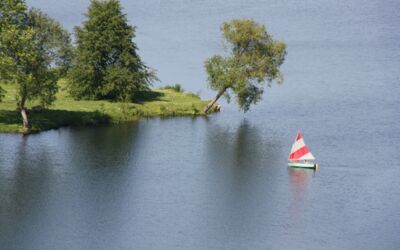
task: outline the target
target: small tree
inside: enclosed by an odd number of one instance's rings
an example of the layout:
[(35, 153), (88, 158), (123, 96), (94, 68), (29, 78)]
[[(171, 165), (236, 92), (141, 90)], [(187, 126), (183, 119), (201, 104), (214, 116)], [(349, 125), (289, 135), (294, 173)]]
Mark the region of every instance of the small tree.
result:
[(229, 55), (224, 57), (216, 54), (205, 62), (205, 66), (208, 76), (209, 87), (214, 90), (218, 91), (217, 95), (207, 106), (203, 112), (207, 113), (220, 97), (224, 94), (229, 101), (230, 99), (229, 90), (235, 94), (239, 107), (245, 111), (249, 110), (251, 103), (255, 104), (262, 98), (264, 81), (267, 81), (269, 86), (274, 79), (280, 84), (283, 79), (279, 69), (280, 66), (284, 61), (286, 53), (286, 47), (285, 43), (273, 39), (267, 32), (265, 26), (257, 23), (253, 20), (245, 20), (236, 19), (222, 24), (221, 30), (227, 45), (226, 50), (229, 50)]
[(137, 46), (132, 40), (135, 36), (135, 27), (129, 25), (126, 17), (122, 12), (120, 4), (118, 0), (92, 0), (86, 15), (87, 19), (82, 25), (84, 26), (75, 28), (76, 41), (77, 46), (75, 59), (73, 63), (73, 67), (70, 73), (70, 93), (77, 99), (99, 99), (122, 100), (132, 99), (137, 92), (143, 90), (147, 90), (151, 82), (156, 79), (154, 72), (150, 70), (141, 60), (139, 56), (136, 52)]
[(55, 99), (55, 94), (57, 90), (57, 78), (67, 70), (70, 57), (71, 47), (69, 41), (69, 34), (55, 21), (40, 11), (36, 9), (27, 10), (27, 6), (23, 0), (2, 0), (0, 4), (0, 79), (6, 83), (15, 84), (18, 86), (17, 96), (18, 100), (18, 106), (22, 117), (24, 130), (29, 130), (30, 127), (25, 105), (28, 100), (39, 100), (42, 106), (50, 105)]

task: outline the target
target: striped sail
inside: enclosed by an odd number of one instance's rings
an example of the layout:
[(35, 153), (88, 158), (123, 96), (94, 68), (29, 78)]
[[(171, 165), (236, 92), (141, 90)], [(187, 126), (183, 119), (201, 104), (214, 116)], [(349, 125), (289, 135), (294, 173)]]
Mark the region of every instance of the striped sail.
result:
[(311, 161), (315, 160), (314, 156), (312, 154), (309, 149), (306, 145), (302, 136), (300, 132), (298, 132), (294, 143), (293, 143), (289, 157), (289, 161), (299, 161), (304, 160)]

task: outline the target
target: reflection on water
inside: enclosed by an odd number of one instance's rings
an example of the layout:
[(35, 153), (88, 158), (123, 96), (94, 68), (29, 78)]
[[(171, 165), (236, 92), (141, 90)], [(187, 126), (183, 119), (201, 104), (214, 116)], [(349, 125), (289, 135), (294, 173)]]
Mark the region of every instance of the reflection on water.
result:
[[(211, 180), (207, 198), (210, 202), (205, 216), (208, 220), (209, 226), (207, 237), (216, 237), (224, 240), (226, 246), (247, 248), (240, 239), (259, 234), (261, 229), (270, 223), (275, 213), (271, 207), (269, 195), (273, 196), (279, 185), (279, 178), (276, 178), (280, 168), (279, 163), (280, 151), (279, 153), (280, 143), (269, 134), (266, 138), (257, 127), (251, 125), (245, 118), (239, 124), (226, 127), (215, 124), (209, 124), (207, 132), (207, 151), (205, 164), (207, 165), (207, 179)], [(265, 231), (260, 234), (269, 233)]]
[[(382, 203), (369, 203), (362, 200), (370, 197), (356, 187), (363, 184), (362, 176), (329, 170), (328, 166), (320, 169), (316, 175), (311, 171), (287, 168), (287, 152), (290, 148), (291, 136), (284, 143), (280, 134), (272, 129), (266, 132), (263, 126), (252, 123), (245, 119), (226, 125), (219, 123), (226, 117), (222, 114), (209, 120), (201, 118), (151, 119), (118, 126), (91, 128), (63, 129), (27, 137), (14, 136), (6, 137), (11, 147), (5, 147), (4, 141), (0, 141), (0, 146), (8, 152), (0, 161), (0, 240), (3, 246), (13, 249), (52, 249), (61, 245), (69, 249), (83, 248), (92, 249), (130, 248), (149, 249), (211, 249), (263, 249), (267, 246), (276, 249), (291, 249), (301, 246), (326, 246), (327, 242), (340, 246), (348, 246), (352, 242), (339, 240), (352, 232), (360, 225), (368, 223), (363, 215), (373, 215), (378, 218), (383, 215), (371, 209)], [(334, 232), (335, 237), (326, 237), (327, 231)], [(395, 230), (395, 225), (388, 222), (386, 226)], [(359, 237), (355, 246), (363, 245)], [(347, 210), (346, 214), (338, 213), (339, 210)], [(394, 241), (386, 241), (389, 248)], [(375, 173), (374, 178), (383, 178)], [(342, 189), (350, 185), (354, 188)], [(368, 189), (370, 194), (376, 189)], [(370, 187), (366, 181), (364, 187)]]
[[(119, 223), (112, 220), (117, 215), (124, 201), (124, 188), (131, 182), (129, 172), (134, 170), (135, 144), (139, 139), (138, 135), (139, 127), (137, 123), (111, 127), (99, 127), (95, 129), (66, 129), (29, 136), (15, 136), (10, 154), (0, 167), (0, 242), (11, 248), (27, 248), (33, 244), (45, 249), (50, 247), (53, 243), (58, 241), (57, 236), (61, 226), (64, 237), (79, 237), (79, 230), (90, 230), (100, 226), (115, 230), (119, 229)], [(48, 233), (54, 235), (52, 239), (47, 238)], [(102, 235), (100, 230), (97, 236)]]
[(257, 127), (251, 126), (245, 118), (236, 128), (228, 127), (222, 127), (218, 125), (213, 125), (208, 130), (208, 141), (207, 148), (211, 155), (219, 159), (221, 155), (231, 156), (224, 159), (232, 168), (237, 170), (249, 168), (260, 168), (258, 159), (262, 157), (268, 160), (262, 163), (268, 165), (272, 165), (276, 163), (278, 157), (277, 150), (280, 146), (277, 141), (273, 141), (273, 138), (264, 138)]
[[(270, 138), (263, 138), (257, 128), (250, 125), (245, 119), (235, 128), (224, 128), (214, 124), (208, 131), (207, 138), (207, 165), (212, 168), (211, 173), (216, 169), (221, 172), (218, 178), (222, 178), (228, 180), (220, 183), (225, 186), (220, 188), (245, 189), (255, 183), (248, 180), (256, 178), (259, 171), (272, 171), (279, 161), (280, 152), (276, 152), (280, 146), (279, 143)], [(241, 192), (232, 192), (233, 195), (237, 195)]]
[(0, 169), (0, 198), (1, 202), (0, 207), (0, 236), (6, 243), (16, 233), (21, 230), (21, 226), (25, 227), (29, 226), (33, 219), (38, 216), (42, 216), (41, 211), (45, 202), (44, 201), (48, 191), (49, 182), (51, 182), (51, 177), (52, 167), (50, 153), (44, 148), (36, 152), (33, 160), (30, 149), (31, 138), (24, 136), (18, 136), (15, 151), (11, 165), (2, 165)]
[[(130, 164), (129, 160), (135, 153), (136, 144), (138, 140), (139, 132), (139, 123), (131, 123), (128, 125), (121, 125), (110, 129), (106, 127), (101, 127), (95, 130), (89, 131), (86, 129), (78, 129), (68, 137), (68, 143), (65, 145), (69, 158), (75, 162), (79, 162), (86, 167), (101, 168), (107, 167), (108, 168), (126, 166)], [(118, 133), (114, 132), (118, 129)]]
[(304, 196), (305, 196), (311, 180), (315, 175), (316, 171), (308, 169), (292, 168), (288, 168), (290, 183), (291, 197), (290, 210), (291, 218), (296, 221), (300, 220), (303, 214), (304, 204)]

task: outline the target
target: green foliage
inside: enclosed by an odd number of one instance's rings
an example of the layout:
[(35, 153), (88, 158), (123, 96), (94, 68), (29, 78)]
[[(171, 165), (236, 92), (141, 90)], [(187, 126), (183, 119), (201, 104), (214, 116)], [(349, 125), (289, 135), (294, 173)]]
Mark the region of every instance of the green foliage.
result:
[(243, 19), (235, 19), (229, 22), (223, 23), (221, 30), (225, 39), (226, 49), (230, 55), (224, 57), (216, 54), (205, 62), (205, 67), (208, 74), (208, 79), (209, 85), (212, 89), (217, 91), (220, 95), (224, 94), (226, 98), (230, 99), (230, 93), (226, 91), (229, 90), (235, 94), (239, 107), (245, 111), (249, 110), (251, 103), (255, 104), (262, 98), (264, 81), (268, 82), (268, 86), (274, 79), (280, 84), (283, 79), (281, 74), (279, 68), (284, 61), (286, 53), (286, 47), (285, 43), (273, 39), (267, 32), (265, 26), (257, 23), (253, 20)]
[(71, 46), (69, 42), (69, 35), (58, 23), (37, 9), (32, 9), (28, 11), (25, 2), (21, 0), (2, 0), (0, 7), (0, 79), (4, 82), (18, 85), (17, 95), (20, 108), (23, 108), (27, 100), (39, 100), (42, 106), (50, 105), (55, 99), (55, 95), (57, 91), (57, 79), (59, 75), (64, 73), (68, 67), (71, 54)]
[(73, 48), (71, 44), (70, 34), (57, 22), (52, 19), (46, 14), (35, 8), (31, 8), (28, 13), (29, 17), (30, 26), (34, 28), (36, 32), (36, 36), (35, 36), (38, 41), (38, 43), (43, 51), (43, 57), (45, 60), (47, 65), (51, 65), (53, 64), (57, 67), (53, 68), (57, 76), (57, 79), (65, 76), (71, 65), (72, 58)]
[(184, 91), (181, 85), (180, 84), (176, 84), (174, 85), (167, 85), (161, 88), (162, 89), (169, 89), (173, 90), (177, 92), (184, 92)]
[(132, 40), (135, 36), (135, 28), (129, 25), (126, 17), (122, 12), (120, 4), (118, 0), (92, 0), (87, 13), (87, 20), (83, 23), (82, 27), (75, 27), (77, 49), (76, 50), (72, 68), (69, 75), (71, 83), (69, 90), (72, 96), (77, 99), (101, 99), (116, 100), (120, 101), (133, 99), (136, 93), (140, 91), (148, 90), (152, 81), (156, 80), (154, 72), (147, 67), (141, 60), (139, 56), (136, 52), (137, 46)]

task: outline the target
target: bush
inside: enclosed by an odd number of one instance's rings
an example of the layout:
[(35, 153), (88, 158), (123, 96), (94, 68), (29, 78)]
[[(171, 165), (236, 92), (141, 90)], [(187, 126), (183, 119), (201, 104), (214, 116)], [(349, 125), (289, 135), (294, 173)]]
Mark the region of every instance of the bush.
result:
[(173, 85), (166, 85), (165, 87), (161, 87), (161, 89), (168, 89), (173, 90), (177, 92), (184, 92), (184, 91), (181, 85), (180, 84), (177, 84)]

